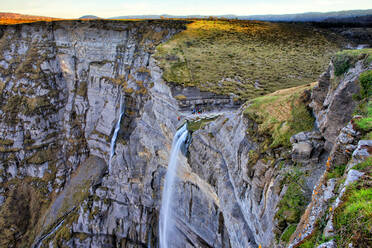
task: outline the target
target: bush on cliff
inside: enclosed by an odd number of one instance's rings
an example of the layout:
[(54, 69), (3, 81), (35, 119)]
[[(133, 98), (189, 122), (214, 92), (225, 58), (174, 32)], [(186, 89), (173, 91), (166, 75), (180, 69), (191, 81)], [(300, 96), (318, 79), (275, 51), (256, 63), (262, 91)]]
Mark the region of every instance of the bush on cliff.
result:
[(332, 61), (334, 65), (335, 70), (335, 74), (336, 76), (340, 76), (342, 75), (350, 69), (358, 60), (365, 59), (365, 63), (368, 64), (372, 62), (372, 49), (362, 49), (358, 50), (345, 50), (337, 53), (333, 56)]
[[(371, 97), (372, 95), (372, 70), (368, 70), (360, 74), (359, 79), (359, 81), (361, 85), (361, 95), (366, 98)], [(372, 54), (371, 57), (372, 59)]]
[(359, 102), (357, 107), (355, 111), (355, 114), (361, 115), (361, 118), (355, 120), (354, 124), (356, 128), (364, 134), (364, 137), (361, 139), (372, 139), (372, 104), (370, 100), (372, 96), (372, 71), (370, 70), (364, 72), (360, 74), (359, 78), (359, 82), (361, 87), (360, 94), (357, 94), (354, 98)]

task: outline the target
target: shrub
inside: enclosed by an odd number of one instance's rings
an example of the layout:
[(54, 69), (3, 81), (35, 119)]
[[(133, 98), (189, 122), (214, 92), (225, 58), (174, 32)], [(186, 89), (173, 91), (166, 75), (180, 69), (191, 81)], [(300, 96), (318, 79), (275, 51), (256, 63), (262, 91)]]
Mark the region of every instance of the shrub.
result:
[(350, 57), (344, 54), (340, 54), (336, 56), (335, 56), (333, 60), (333, 62), (335, 69), (335, 75), (338, 76), (339, 76), (345, 73), (349, 68), (351, 64)]
[(355, 121), (357, 128), (360, 130), (368, 132), (368, 131), (372, 131), (372, 117), (365, 117), (367, 118), (362, 118), (358, 120)]
[(361, 85), (361, 92), (362, 96), (367, 98), (371, 96), (372, 94), (372, 70), (368, 70), (370, 71), (366, 71), (360, 74), (359, 79), (359, 81)]
[(369, 64), (372, 60), (372, 49), (362, 49), (358, 50), (345, 50), (337, 53), (333, 56), (332, 61), (334, 65), (335, 71), (335, 76), (339, 76), (343, 74), (348, 71), (349, 68), (353, 66), (358, 60), (363, 59)]

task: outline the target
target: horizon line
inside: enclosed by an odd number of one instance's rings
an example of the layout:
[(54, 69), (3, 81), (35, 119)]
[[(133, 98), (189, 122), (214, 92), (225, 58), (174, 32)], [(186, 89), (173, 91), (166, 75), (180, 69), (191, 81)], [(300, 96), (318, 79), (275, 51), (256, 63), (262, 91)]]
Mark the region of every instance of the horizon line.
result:
[[(369, 9), (352, 9), (331, 11), (327, 11), (323, 12), (319, 11), (299, 12), (295, 13), (273, 14), (268, 13), (266, 14), (246, 14), (242, 15), (232, 14), (217, 14), (213, 15), (207, 14), (208, 15), (202, 14), (191, 14), (177, 15), (165, 13), (161, 14), (125, 14), (108, 17), (101, 17), (94, 14), (85, 14), (76, 18), (80, 18), (84, 16), (94, 16), (98, 17), (102, 19), (108, 19), (123, 16), (133, 17), (136, 16), (176, 16), (174, 17), (183, 16), (206, 16), (204, 17), (213, 16), (211, 17), (226, 16), (246, 17), (253, 16), (271, 16), (271, 15), (275, 16), (294, 15), (308, 14), (315, 13), (320, 13), (324, 14), (329, 13), (343, 12), (352, 11), (365, 11), (372, 10), (372, 8), (367, 8)], [(31, 14), (16, 12), (0, 12), (0, 14), (15, 14), (33, 16), (46, 17), (58, 19), (74, 19), (74, 18), (60, 17), (56, 17), (44, 15), (39, 15)]]

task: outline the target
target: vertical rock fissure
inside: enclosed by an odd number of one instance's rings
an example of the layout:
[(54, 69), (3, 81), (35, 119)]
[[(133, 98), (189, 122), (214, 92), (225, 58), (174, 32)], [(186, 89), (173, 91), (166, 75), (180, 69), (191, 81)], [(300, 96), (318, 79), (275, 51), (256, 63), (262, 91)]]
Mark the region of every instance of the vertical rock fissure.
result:
[(179, 153), (180, 153), (182, 144), (184, 144), (187, 139), (188, 135), (187, 124), (184, 124), (176, 133), (173, 140), (172, 144), (171, 153), (169, 161), (163, 189), (161, 207), (159, 223), (160, 243), (160, 248), (167, 248), (168, 246), (169, 234), (171, 230), (172, 223), (171, 208), (171, 204), (173, 192), (173, 188), (176, 176), (177, 170), (177, 165)]

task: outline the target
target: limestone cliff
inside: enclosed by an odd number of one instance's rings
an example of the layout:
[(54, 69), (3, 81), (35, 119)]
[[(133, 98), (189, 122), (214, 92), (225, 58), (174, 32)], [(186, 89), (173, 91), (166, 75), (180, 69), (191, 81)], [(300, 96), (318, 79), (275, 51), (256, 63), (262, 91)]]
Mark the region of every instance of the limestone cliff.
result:
[[(18, 209), (25, 220), (19, 220), (17, 215), (10, 219), (5, 212), (2, 223), (2, 246), (31, 245), (34, 238), (36, 243), (43, 233), (72, 209), (79, 210), (80, 201), (87, 197), (87, 191), (92, 184), (98, 184), (91, 195), (101, 195), (91, 208), (101, 203), (101, 210), (109, 210), (112, 214), (100, 224), (100, 230), (89, 225), (74, 225), (74, 232), (88, 234), (94, 237), (107, 236), (110, 242), (119, 236), (137, 243), (146, 243), (149, 226), (155, 221), (155, 209), (159, 197), (160, 177), (164, 174), (168, 147), (175, 129), (176, 113), (176, 101), (171, 98), (170, 90), (161, 83), (153, 84), (162, 77), (156, 70), (150, 57), (156, 45), (183, 29), (183, 22), (83, 22), (66, 22), (3, 26), (1, 42), (1, 164), (1, 204), (10, 205)], [(116, 148), (116, 156), (113, 162), (113, 171), (102, 179), (109, 158), (110, 140), (118, 114), (119, 99), (122, 94), (125, 98), (126, 110)], [(23, 187), (35, 192), (30, 198), (11, 200), (10, 196), (20, 191)], [(89, 157), (94, 159), (96, 172), (87, 171), (82, 164)], [(115, 213), (129, 221), (119, 223)], [(34, 209), (43, 209), (34, 216)], [(71, 177), (81, 179), (74, 182)], [(69, 194), (64, 193), (70, 187)], [(67, 201), (63, 195), (70, 197)], [(28, 221), (30, 214), (32, 221)]]
[[(65, 21), (1, 27), (0, 45), (0, 136), (0, 246), (9, 247), (158, 247), (158, 223), (162, 189), (174, 133), (185, 120), (194, 121), (187, 109), (196, 103), (218, 111), (219, 116), (193, 132), (186, 156), (180, 156), (177, 186), (173, 204), (177, 228), (171, 247), (297, 247), (313, 235), (314, 227), (327, 205), (316, 205), (313, 187), (323, 187), (325, 192), (334, 191), (333, 184), (319, 186), (328, 171), (327, 161), (333, 165), (348, 162), (353, 151), (370, 149), (370, 142), (359, 141), (362, 135), (347, 125), (357, 104), (351, 96), (359, 92), (358, 78), (362, 72), (371, 69), (371, 65), (360, 60), (336, 84), (332, 83), (332, 65), (312, 91), (294, 95), (293, 104), (301, 105), (304, 112), (314, 111), (317, 124), (315, 128), (295, 135), (289, 140), (276, 146), (270, 133), (261, 132), (262, 121), (246, 113), (247, 104), (240, 107), (229, 98), (203, 93), (194, 88), (182, 89), (172, 87), (164, 81), (156, 60), (151, 56), (156, 46), (184, 28), (184, 22), (168, 21), (127, 22), (103, 21)], [(110, 142), (119, 114), (120, 99), (124, 99), (125, 112), (122, 118), (114, 155), (109, 171)], [(177, 101), (175, 95), (186, 92), (192, 101)], [(284, 119), (278, 130), (284, 132), (291, 124)], [(297, 210), (285, 201), (296, 198)], [(345, 107), (345, 111), (338, 111), (340, 104)], [(315, 205), (322, 211), (313, 211)]]

